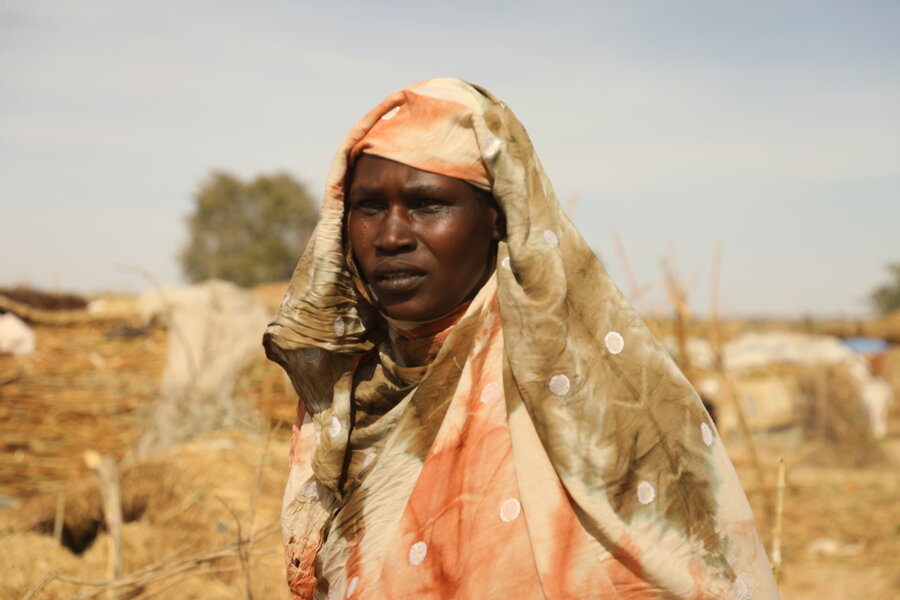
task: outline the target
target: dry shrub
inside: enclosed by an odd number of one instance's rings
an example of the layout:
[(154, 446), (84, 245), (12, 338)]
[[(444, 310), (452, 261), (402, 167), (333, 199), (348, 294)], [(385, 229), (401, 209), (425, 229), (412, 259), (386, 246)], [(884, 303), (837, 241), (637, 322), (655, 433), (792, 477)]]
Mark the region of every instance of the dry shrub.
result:
[[(176, 562), (206, 553), (207, 557), (182, 574), (155, 581), (131, 590), (136, 595), (155, 593), (186, 575), (194, 575), (153, 598), (180, 600), (188, 598), (209, 599), (240, 595), (244, 580), (235, 548), (239, 527), (244, 538), (249, 535), (252, 516), (253, 530), (262, 534), (252, 546), (252, 580), (256, 598), (278, 598), (286, 596), (278, 521), (280, 498), (287, 472), (285, 464), (286, 442), (272, 442), (261, 469), (257, 470), (264, 444), (248, 440), (245, 434), (223, 432), (201, 438), (192, 443), (138, 463), (121, 466), (120, 486), (125, 524), (123, 528), (123, 575), (128, 576), (177, 554)], [(97, 581), (104, 578), (108, 544), (95, 480), (87, 479), (67, 488), (64, 544), (80, 539), (84, 550), (79, 556), (50, 538), (56, 505), (56, 496), (36, 497), (0, 515), (0, 527), (9, 531), (0, 541), (0, 598), (21, 598), (51, 572)], [(41, 590), (34, 600), (51, 600), (76, 596), (95, 589), (54, 580)], [(254, 497), (259, 498), (254, 512), (252, 505)]]
[(287, 374), (279, 365), (267, 360), (258, 360), (244, 372), (238, 382), (235, 392), (235, 401), (247, 404), (254, 404), (264, 420), (271, 426), (291, 423), (295, 421), (298, 397)]
[(855, 467), (868, 466), (886, 461), (886, 456), (873, 436), (865, 409), (860, 400), (859, 388), (846, 367), (840, 364), (832, 365), (798, 366), (795, 373), (808, 407), (808, 433), (823, 445), (809, 456), (810, 461), (836, 466)]
[[(163, 559), (172, 552), (171, 541), (165, 537), (160, 536), (160, 528), (153, 524), (145, 521), (123, 523), (122, 532), (123, 573), (130, 573), (140, 568)], [(102, 567), (107, 564), (109, 548), (109, 536), (105, 529), (98, 533), (92, 544), (84, 552), (81, 556), (84, 563), (101, 566), (98, 572), (102, 575), (103, 571)]]
[[(84, 561), (55, 542), (51, 537), (31, 532), (4, 535), (0, 542), (0, 598), (8, 599), (21, 598), (47, 574), (57, 572), (71, 576), (98, 577), (102, 571), (94, 573), (86, 571)], [(43, 600), (54, 600), (73, 597), (79, 591), (79, 587), (69, 583), (58, 583), (39, 597)]]
[(898, 403), (900, 403), (900, 346), (893, 346), (885, 353), (881, 367), (882, 376), (892, 387), (894, 400), (893, 404), (894, 412), (898, 411)]

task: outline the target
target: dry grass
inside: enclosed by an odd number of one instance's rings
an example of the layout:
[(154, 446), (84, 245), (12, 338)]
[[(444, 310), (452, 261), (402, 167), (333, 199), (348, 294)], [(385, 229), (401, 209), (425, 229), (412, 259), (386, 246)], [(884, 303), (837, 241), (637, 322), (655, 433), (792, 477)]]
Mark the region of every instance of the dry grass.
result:
[[(248, 579), (255, 599), (285, 597), (280, 538), (276, 525), (284, 479), (288, 428), (279, 431), (261, 469), (257, 468), (263, 445), (245, 434), (224, 432), (205, 437), (175, 451), (137, 463), (130, 458), (140, 429), (138, 419), (157, 396), (166, 354), (167, 331), (157, 327), (131, 339), (107, 334), (122, 331), (121, 323), (87, 322), (64, 327), (35, 325), (39, 352), (21, 359), (0, 355), (0, 492), (18, 503), (0, 514), (0, 598), (47, 599), (104, 596), (112, 589), (118, 597), (199, 598), (245, 597)], [(88, 448), (119, 458), (124, 519), (123, 536), (124, 577), (112, 588), (104, 581), (108, 550), (99, 493), (95, 479), (88, 474), (81, 456)], [(238, 386), (238, 396), (257, 405), (268, 422), (292, 421), (295, 397), (276, 365), (260, 362), (243, 374)], [(66, 497), (62, 546), (51, 537), (59, 495)], [(249, 559), (249, 579), (242, 569)]]
[[(0, 492), (18, 499), (18, 506), (0, 512), (0, 598), (23, 598), (34, 591), (33, 600), (104, 596), (110, 587), (102, 585), (107, 551), (100, 498), (95, 479), (87, 473), (80, 456), (86, 448), (119, 457), (124, 518), (123, 536), (124, 578), (115, 589), (120, 597), (178, 599), (247, 598), (247, 585), (240, 554), (248, 557), (252, 598), (286, 598), (279, 534), (268, 526), (276, 520), (287, 467), (287, 426), (276, 436), (259, 470), (264, 440), (227, 432), (210, 435), (178, 449), (138, 463), (127, 460), (137, 434), (135, 416), (155, 397), (165, 357), (166, 330), (154, 329), (132, 339), (105, 337), (108, 325), (82, 324), (68, 327), (36, 326), (39, 353), (22, 360), (0, 355)], [(784, 600), (822, 600), (856, 597), (879, 600), (900, 597), (900, 570), (896, 565), (900, 549), (900, 411), (896, 400), (887, 440), (876, 444), (881, 460), (871, 460), (856, 443), (807, 445), (785, 456), (788, 467), (784, 509), (782, 590)], [(253, 402), (269, 422), (292, 422), (295, 397), (278, 368), (262, 361), (248, 370), (238, 384), (237, 396)], [(758, 513), (775, 486), (756, 487), (748, 462), (740, 455), (734, 457), (739, 472), (751, 486), (750, 497)], [(59, 493), (66, 495), (63, 546), (52, 540), (53, 522)], [(884, 363), (900, 399), (900, 355), (895, 350)], [(762, 447), (762, 460), (769, 482), (774, 484), (778, 457)], [(835, 398), (840, 397), (840, 377), (826, 383)], [(274, 287), (266, 292), (273, 304), (283, 293)], [(247, 546), (251, 524), (256, 535), (248, 553)], [(814, 391), (817, 374), (809, 372), (809, 386)], [(63, 578), (46, 579), (53, 572)]]
[[(156, 397), (165, 361), (167, 331), (156, 327), (135, 338), (107, 337), (112, 325), (94, 323), (66, 327), (36, 326), (38, 352), (22, 359), (0, 354), (0, 493), (19, 498), (62, 490), (70, 481), (83, 477), (87, 472), (80, 455), (88, 449), (126, 459), (140, 434), (137, 419)], [(236, 396), (259, 410), (269, 423), (289, 423), (293, 421), (295, 395), (276, 365), (260, 360), (239, 381)]]
[[(245, 584), (240, 555), (252, 538), (248, 553), (255, 598), (284, 597), (283, 568), (277, 522), (285, 476), (286, 441), (274, 441), (267, 453), (263, 440), (250, 441), (243, 434), (223, 432), (123, 469), (120, 483), (125, 524), (123, 528), (123, 577), (118, 588), (130, 590), (137, 597), (158, 592), (174, 578), (195, 575), (232, 590), (241, 590)], [(102, 590), (108, 550), (99, 496), (90, 477), (66, 489), (66, 508), (63, 540), (69, 548), (56, 544), (50, 536), (56, 506), (52, 496), (37, 496), (2, 514), (0, 525), (5, 532), (0, 546), (7, 555), (0, 554), (0, 598), (22, 598), (54, 572), (61, 576), (48, 582), (33, 598), (47, 600), (70, 597)], [(160, 598), (185, 598), (181, 585), (159, 594)], [(197, 598), (218, 597), (207, 593)]]
[[(844, 600), (848, 598), (865, 598), (869, 600), (891, 600), (900, 597), (900, 568), (896, 559), (900, 552), (900, 472), (900, 419), (896, 415), (891, 425), (889, 439), (881, 445), (888, 459), (863, 467), (849, 468), (835, 465), (834, 457), (842, 452), (831, 444), (806, 446), (785, 457), (788, 465), (784, 507), (782, 542), (783, 567), (780, 585), (783, 600)], [(758, 516), (763, 510), (763, 494), (773, 494), (773, 488), (760, 491), (750, 490), (750, 499)], [(770, 453), (764, 461), (774, 482), (778, 458)], [(738, 460), (736, 465), (742, 478), (751, 474), (749, 463)], [(763, 530), (764, 538), (769, 542), (771, 530)]]

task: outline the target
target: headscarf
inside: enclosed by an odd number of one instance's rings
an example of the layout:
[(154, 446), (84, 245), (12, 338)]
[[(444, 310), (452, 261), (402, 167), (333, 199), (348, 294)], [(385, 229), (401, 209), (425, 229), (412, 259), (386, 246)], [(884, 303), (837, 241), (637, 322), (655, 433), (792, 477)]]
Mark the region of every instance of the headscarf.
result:
[[(693, 389), (621, 294), (559, 205), (524, 129), (508, 107), (484, 89), (456, 79), (436, 79), (416, 84), (389, 96), (354, 126), (333, 159), (318, 226), (294, 273), (285, 302), (263, 338), (267, 354), (287, 370), (300, 397), (283, 512), (288, 581), (295, 598), (483, 598), (770, 599), (779, 597), (749, 506), (713, 424)], [(371, 153), (489, 187), (506, 219), (507, 234), (497, 247), (499, 266), (462, 314), (427, 335), (438, 342), (423, 364), (405, 366), (387, 324), (361, 288), (342, 235), (347, 168), (359, 153)]]

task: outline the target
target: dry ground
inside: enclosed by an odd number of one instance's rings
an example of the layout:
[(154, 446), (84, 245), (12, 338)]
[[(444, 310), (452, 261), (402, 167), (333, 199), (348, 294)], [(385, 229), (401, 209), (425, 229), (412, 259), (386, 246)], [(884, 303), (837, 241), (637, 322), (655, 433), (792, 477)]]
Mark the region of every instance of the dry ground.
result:
[[(123, 589), (122, 598), (243, 598), (248, 582), (236, 540), (248, 538), (252, 522), (254, 540), (248, 552), (250, 583), (255, 598), (285, 598), (278, 535), (270, 526), (277, 514), (286, 468), (286, 426), (267, 445), (260, 435), (225, 431), (141, 463), (128, 460), (143, 409), (152, 401), (164, 360), (166, 333), (158, 328), (131, 339), (107, 336), (109, 327), (82, 325), (69, 327), (37, 327), (38, 353), (23, 360), (0, 355), (0, 507), (0, 547), (0, 598), (49, 599), (98, 596), (106, 590), (83, 583), (104, 580), (107, 546), (96, 483), (83, 464), (82, 453), (89, 448), (120, 458), (122, 492), (126, 523), (123, 531), (125, 572), (133, 574), (133, 584)], [(810, 445), (786, 455), (788, 480), (784, 518), (784, 566), (781, 585), (784, 600), (864, 598), (874, 600), (900, 599), (900, 422), (896, 402), (888, 440), (881, 445), (882, 460), (852, 449)], [(292, 420), (292, 399), (277, 368), (261, 361), (240, 380), (238, 396), (257, 405), (269, 424)], [(760, 487), (746, 458), (736, 454), (735, 461), (770, 543), (765, 500), (772, 497), (777, 455), (764, 451), (767, 482)], [(65, 497), (64, 547), (52, 540), (53, 520), (60, 497)], [(45, 579), (53, 571), (78, 582)]]

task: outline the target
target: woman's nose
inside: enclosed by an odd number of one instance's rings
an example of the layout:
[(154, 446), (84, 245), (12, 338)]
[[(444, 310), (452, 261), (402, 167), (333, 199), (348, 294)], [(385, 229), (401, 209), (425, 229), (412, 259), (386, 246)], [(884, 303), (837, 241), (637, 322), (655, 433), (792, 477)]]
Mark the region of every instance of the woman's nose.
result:
[(375, 244), (376, 248), (387, 253), (396, 253), (412, 250), (415, 246), (415, 237), (412, 230), (407, 211), (400, 207), (391, 207), (386, 213), (379, 229)]

